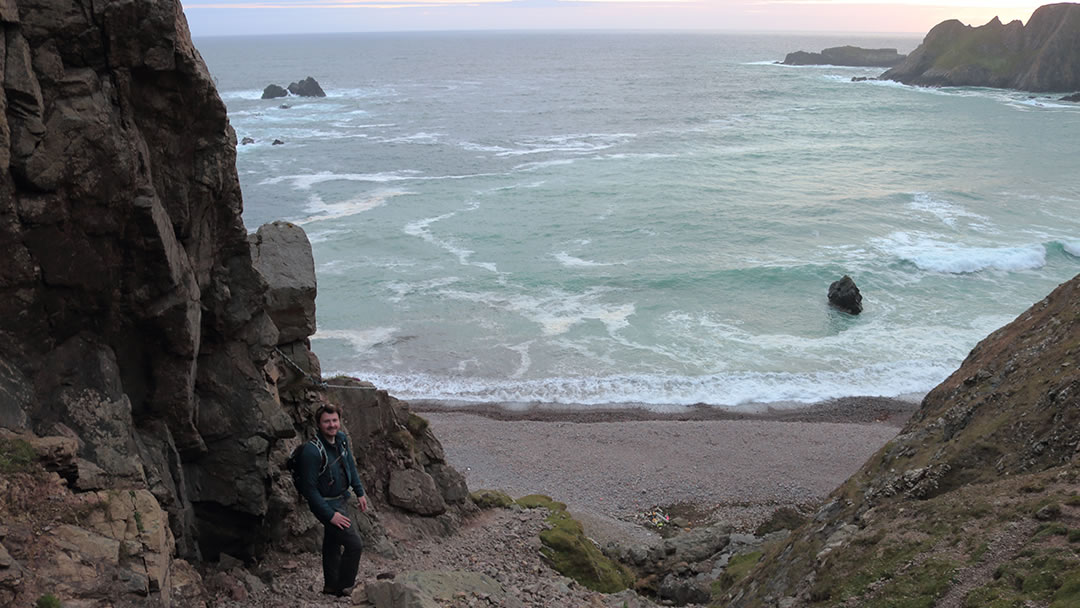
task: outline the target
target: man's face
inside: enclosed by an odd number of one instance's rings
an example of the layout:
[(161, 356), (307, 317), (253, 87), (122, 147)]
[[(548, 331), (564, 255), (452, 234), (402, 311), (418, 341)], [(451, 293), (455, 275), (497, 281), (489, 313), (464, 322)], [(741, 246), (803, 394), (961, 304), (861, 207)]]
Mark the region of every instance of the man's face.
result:
[(331, 439), (335, 437), (340, 427), (340, 419), (338, 413), (324, 413), (319, 419), (318, 424), (320, 432), (328, 439)]

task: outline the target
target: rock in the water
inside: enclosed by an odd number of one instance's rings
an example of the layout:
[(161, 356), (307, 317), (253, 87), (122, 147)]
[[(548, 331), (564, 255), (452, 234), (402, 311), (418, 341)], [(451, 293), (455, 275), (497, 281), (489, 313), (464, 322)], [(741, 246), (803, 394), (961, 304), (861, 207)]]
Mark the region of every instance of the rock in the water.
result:
[(828, 299), (830, 304), (851, 314), (859, 314), (863, 311), (861, 294), (851, 277), (846, 275), (841, 279), (834, 282), (830, 285), (828, 293)]
[(275, 84), (270, 84), (264, 89), (261, 99), (271, 99), (285, 97), (290, 93), (284, 88)]
[(283, 144), (286, 143), (279, 139), (274, 139), (272, 143), (273, 146), (281, 145), (285, 145)]
[(314, 78), (309, 76), (303, 80), (291, 83), (288, 87), (288, 91), (295, 95), (306, 97), (326, 97), (325, 93), (319, 84)]
[(1072, 102), (1080, 102), (1080, 93), (1076, 93), (1071, 95), (1065, 96), (1060, 99), (1061, 101)]
[(1042, 92), (1080, 90), (1080, 4), (1060, 3), (1040, 7), (1033, 12), (1026, 26), (1018, 20), (1003, 25), (997, 17), (980, 27), (967, 26), (955, 19), (944, 21), (930, 30), (921, 45), (900, 64), (884, 73), (880, 78), (920, 86), (982, 86)]
[(268, 284), (267, 311), (279, 331), (278, 344), (285, 344), (306, 338), (314, 334), (316, 329), (315, 300), (317, 293), (315, 269), (311, 246), (306, 234), (300, 226), (287, 222), (278, 221), (262, 225), (249, 239), (253, 264)]
[(784, 58), (783, 65), (827, 65), (861, 67), (892, 67), (904, 60), (906, 56), (899, 54), (895, 48), (868, 49), (852, 46), (826, 48), (820, 53), (812, 53), (801, 51), (790, 53)]
[(254, 139), (250, 137), (244, 137), (241, 141), (241, 145), (247, 145), (255, 143)]

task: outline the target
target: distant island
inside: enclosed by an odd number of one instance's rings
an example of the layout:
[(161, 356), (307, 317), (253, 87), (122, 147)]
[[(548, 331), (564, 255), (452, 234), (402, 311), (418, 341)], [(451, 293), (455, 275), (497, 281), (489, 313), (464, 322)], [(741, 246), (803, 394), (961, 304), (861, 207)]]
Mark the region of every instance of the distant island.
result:
[(825, 49), (819, 53), (800, 51), (787, 54), (782, 63), (786, 65), (824, 65), (862, 67), (891, 67), (900, 64), (907, 56), (898, 53), (895, 48), (868, 49), (852, 46), (842, 46)]
[(978, 86), (1014, 89), (1036, 92), (1061, 92), (1080, 91), (1080, 4), (1063, 3), (1043, 6), (1035, 10), (1025, 27), (1018, 19), (1004, 25), (997, 17), (981, 27), (966, 26), (956, 19), (945, 21), (931, 29), (920, 46), (901, 63), (884, 73), (880, 78), (919, 86)]

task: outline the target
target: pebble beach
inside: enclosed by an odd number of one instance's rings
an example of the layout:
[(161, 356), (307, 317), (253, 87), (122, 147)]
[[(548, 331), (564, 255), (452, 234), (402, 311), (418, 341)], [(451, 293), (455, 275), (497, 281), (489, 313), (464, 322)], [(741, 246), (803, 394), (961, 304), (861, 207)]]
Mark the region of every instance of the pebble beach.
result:
[(426, 418), (445, 449), (448, 462), (465, 475), (470, 489), (500, 489), (515, 497), (540, 492), (566, 504), (594, 536), (637, 534), (643, 514), (659, 508), (687, 513), (699, 518), (728, 523), (749, 532), (781, 505), (811, 509), (896, 434), (917, 406), (915, 401), (877, 398), (850, 398), (801, 407), (761, 407), (737, 412), (712, 408), (689, 409), (676, 413), (660, 414), (641, 409), (595, 411), (538, 409), (508, 410), (496, 407), (442, 408), (428, 404), (414, 407)]

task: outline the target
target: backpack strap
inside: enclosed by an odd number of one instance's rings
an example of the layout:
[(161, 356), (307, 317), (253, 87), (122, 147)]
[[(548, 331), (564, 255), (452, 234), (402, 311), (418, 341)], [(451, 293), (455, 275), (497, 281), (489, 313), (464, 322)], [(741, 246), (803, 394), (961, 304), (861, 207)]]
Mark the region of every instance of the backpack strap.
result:
[(328, 458), (324, 447), (320, 439), (317, 436), (312, 438), (309, 442), (315, 446), (321, 458), (321, 464), (319, 472), (319, 477), (326, 472), (328, 467)]

